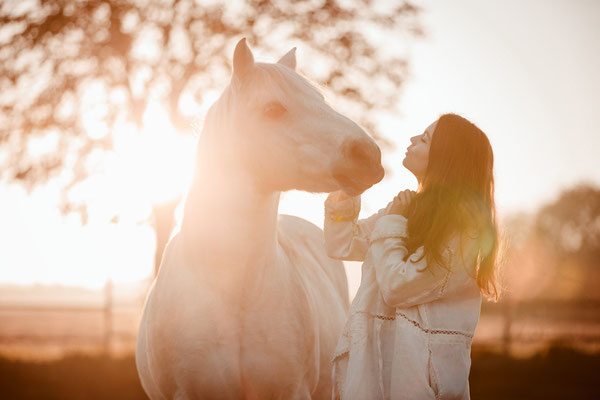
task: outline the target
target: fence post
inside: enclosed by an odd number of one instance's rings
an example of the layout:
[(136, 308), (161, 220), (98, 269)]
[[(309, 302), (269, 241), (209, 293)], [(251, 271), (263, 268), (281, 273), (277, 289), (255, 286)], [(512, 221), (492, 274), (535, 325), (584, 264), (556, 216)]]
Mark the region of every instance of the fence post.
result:
[(502, 338), (502, 350), (505, 355), (510, 355), (511, 341), (511, 329), (513, 314), (513, 304), (512, 300), (507, 297), (503, 302), (502, 313), (503, 317)]
[(113, 297), (113, 284), (112, 279), (108, 279), (105, 285), (104, 290), (104, 328), (103, 347), (104, 353), (108, 355), (110, 353), (112, 330), (113, 332), (112, 325)]

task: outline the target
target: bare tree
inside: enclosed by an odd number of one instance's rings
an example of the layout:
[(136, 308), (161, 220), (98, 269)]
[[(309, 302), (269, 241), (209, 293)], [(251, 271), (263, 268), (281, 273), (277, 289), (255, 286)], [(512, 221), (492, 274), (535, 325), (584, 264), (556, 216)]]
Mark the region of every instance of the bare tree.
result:
[(555, 269), (556, 276), (553, 290), (571, 293), (572, 298), (599, 300), (600, 272), (598, 268), (600, 257), (600, 189), (590, 184), (580, 184), (562, 192), (556, 200), (540, 208), (535, 217), (533, 235), (537, 237), (544, 246), (545, 252), (552, 258), (551, 262), (544, 263), (540, 268)]
[[(224, 87), (229, 78), (231, 49), (236, 40), (243, 36), (247, 37), (259, 54), (277, 57), (294, 45), (301, 46), (307, 75), (321, 83), (336, 104), (349, 113), (377, 139), (386, 142), (376, 130), (374, 111), (395, 111), (407, 71), (407, 62), (392, 44), (423, 35), (419, 23), (419, 9), (409, 2), (378, 2), (367, 0), (275, 1), (109, 0), (51, 0), (39, 1), (5, 0), (0, 7), (0, 147), (6, 156), (0, 159), (0, 170), (5, 178), (21, 182), (30, 187), (65, 174), (63, 212), (79, 211), (85, 224), (86, 204), (69, 199), (69, 191), (92, 173), (87, 162), (91, 153), (110, 153), (113, 147), (115, 126), (126, 121), (140, 127), (149, 98), (158, 98), (168, 112), (171, 123), (179, 131), (187, 131), (196, 115), (181, 108), (182, 99), (190, 99), (199, 108), (209, 90)], [(31, 154), (31, 140), (53, 137), (54, 149), (41, 155)], [(88, 120), (91, 114), (96, 120), (95, 131), (91, 133)], [(95, 94), (90, 101), (88, 93), (93, 89)], [(171, 223), (160, 223), (170, 229)]]
[(600, 258), (600, 189), (588, 184), (582, 184), (562, 192), (557, 200), (541, 208), (536, 217), (536, 230), (539, 235), (546, 240), (549, 245), (559, 257), (576, 257), (591, 268), (597, 269)]

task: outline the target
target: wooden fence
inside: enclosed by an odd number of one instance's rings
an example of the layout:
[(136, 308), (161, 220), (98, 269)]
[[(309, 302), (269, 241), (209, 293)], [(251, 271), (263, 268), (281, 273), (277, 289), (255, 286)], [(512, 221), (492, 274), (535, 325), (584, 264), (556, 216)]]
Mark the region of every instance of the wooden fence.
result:
[[(71, 343), (84, 342), (90, 347), (109, 353), (119, 348), (131, 351), (135, 343), (137, 328), (142, 309), (142, 300), (134, 304), (124, 305), (114, 301), (113, 286), (110, 282), (104, 287), (102, 304), (90, 307), (62, 306), (0, 306), (0, 352), (8, 347), (26, 343), (31, 347), (35, 347), (36, 343), (59, 346)], [(480, 323), (474, 339), (474, 346), (492, 346), (508, 353), (519, 347), (540, 346), (558, 342), (565, 345), (581, 345), (600, 352), (600, 302), (587, 301), (571, 302), (549, 301), (536, 300), (527, 302), (516, 302), (484, 303)]]

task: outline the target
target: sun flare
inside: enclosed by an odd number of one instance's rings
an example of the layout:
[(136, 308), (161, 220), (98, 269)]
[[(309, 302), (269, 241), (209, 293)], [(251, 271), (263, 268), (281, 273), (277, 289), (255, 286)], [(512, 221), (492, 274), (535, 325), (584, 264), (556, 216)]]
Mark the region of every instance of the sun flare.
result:
[(120, 155), (120, 169), (129, 171), (130, 176), (124, 176), (125, 179), (134, 178), (139, 196), (153, 204), (169, 201), (180, 197), (186, 189), (193, 171), (194, 140), (192, 135), (182, 135), (175, 130), (170, 122), (166, 110), (158, 104), (150, 102), (143, 116), (143, 127), (140, 133), (117, 135), (116, 140), (116, 150)]
[(184, 195), (192, 175), (195, 143), (194, 135), (178, 133), (172, 126), (166, 111), (159, 103), (150, 102), (143, 116), (143, 126), (141, 130), (130, 124), (118, 124), (113, 132), (114, 149), (107, 153), (92, 153), (89, 162), (91, 173), (86, 180), (73, 187), (69, 195), (70, 201), (86, 203), (88, 213), (87, 224), (83, 224), (79, 215), (75, 213), (62, 217), (56, 208), (60, 190), (56, 184), (38, 188), (30, 197), (21, 190), (15, 189), (21, 208), (29, 210), (21, 215), (4, 214), (4, 221), (23, 228), (19, 231), (10, 233), (5, 242), (15, 242), (5, 256), (15, 268), (1, 276), (3, 280), (23, 285), (35, 278), (35, 283), (58, 284), (99, 288), (109, 279), (118, 284), (143, 280), (153, 275), (155, 239), (151, 225), (153, 205), (178, 200)]

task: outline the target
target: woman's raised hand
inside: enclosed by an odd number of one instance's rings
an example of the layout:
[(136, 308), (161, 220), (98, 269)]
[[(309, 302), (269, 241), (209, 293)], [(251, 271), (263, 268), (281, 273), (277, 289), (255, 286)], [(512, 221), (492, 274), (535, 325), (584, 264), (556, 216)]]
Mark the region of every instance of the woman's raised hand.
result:
[(406, 190), (399, 192), (397, 196), (393, 199), (393, 203), (390, 209), (389, 214), (395, 214), (402, 215), (406, 217), (406, 213), (410, 204), (415, 196), (416, 192), (411, 190), (406, 189)]

